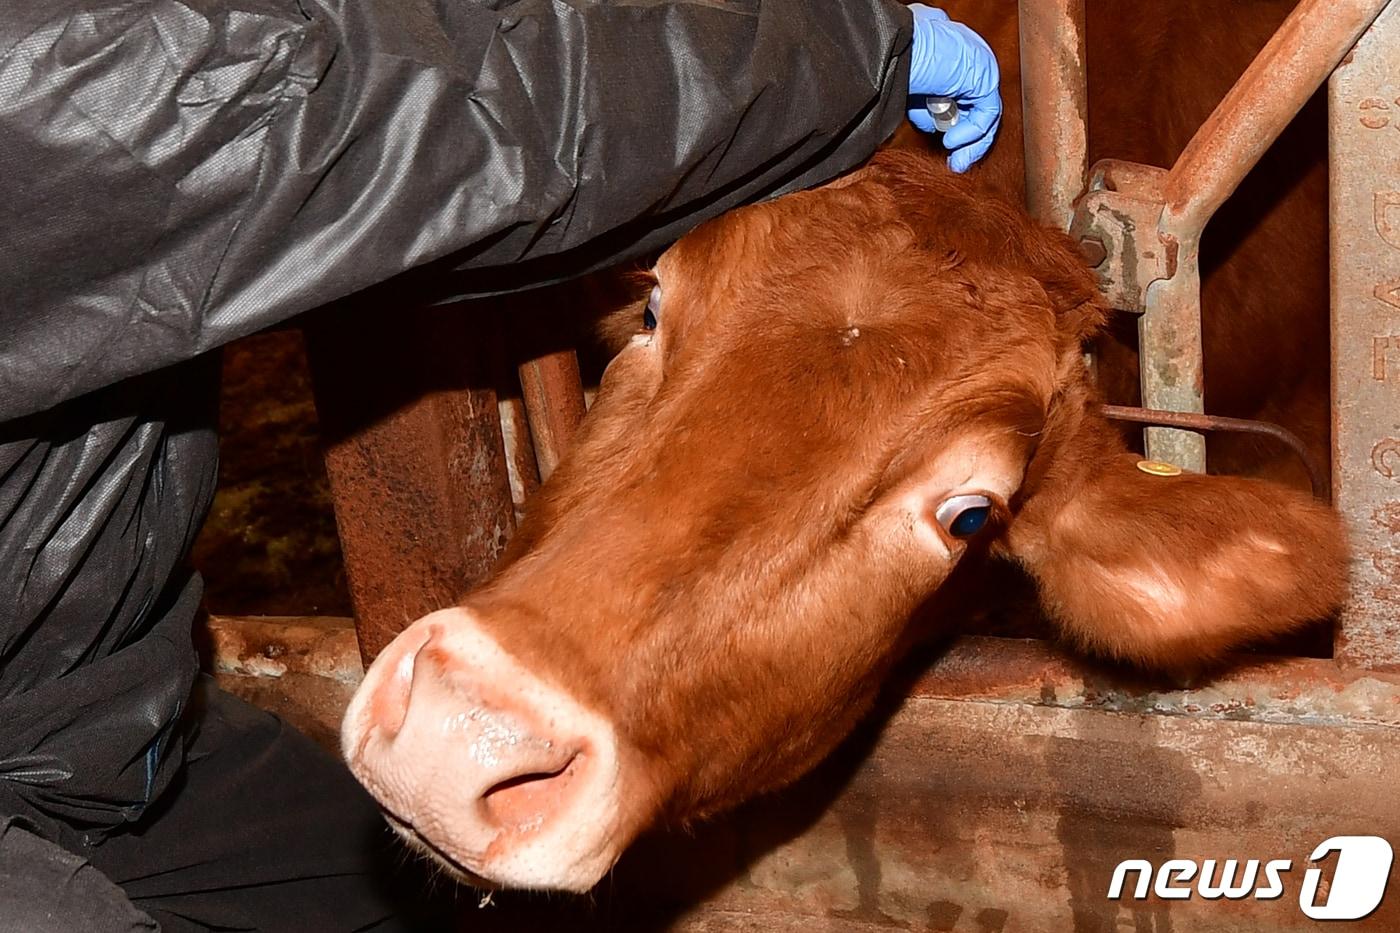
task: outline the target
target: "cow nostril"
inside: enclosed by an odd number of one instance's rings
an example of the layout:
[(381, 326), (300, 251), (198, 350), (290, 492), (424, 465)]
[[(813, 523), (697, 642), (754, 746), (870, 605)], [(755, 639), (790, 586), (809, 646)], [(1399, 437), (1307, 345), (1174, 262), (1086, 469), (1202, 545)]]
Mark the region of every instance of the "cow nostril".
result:
[(394, 739), (403, 728), (408, 712), (415, 677), (418, 672), (419, 656), (432, 640), (432, 633), (430, 629), (420, 641), (406, 646), (394, 663), (391, 671), (371, 698), (370, 707), (370, 720), (379, 730), (384, 738)]
[(564, 806), (569, 790), (583, 766), (582, 755), (574, 754), (558, 769), (516, 775), (496, 783), (482, 795), (481, 802), (485, 817), (494, 826), (501, 829), (529, 830), (539, 828)]

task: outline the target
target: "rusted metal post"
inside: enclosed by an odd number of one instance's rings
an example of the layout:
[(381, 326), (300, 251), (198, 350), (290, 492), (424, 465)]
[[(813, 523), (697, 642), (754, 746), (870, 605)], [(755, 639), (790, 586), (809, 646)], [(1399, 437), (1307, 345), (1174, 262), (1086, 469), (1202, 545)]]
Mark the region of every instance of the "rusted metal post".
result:
[[(1141, 396), (1146, 407), (1198, 413), (1204, 411), (1203, 345), (1200, 302), (1199, 237), (1179, 253), (1175, 276), (1152, 283), (1146, 291), (1146, 311), (1138, 320)], [(1204, 472), (1206, 465), (1205, 438), (1200, 432), (1172, 428), (1149, 427), (1144, 430), (1146, 454), (1149, 458), (1173, 463), (1189, 470)]]
[[(1143, 403), (1147, 408), (1193, 413), (1203, 413), (1202, 354), (1197, 251), (1183, 257), (1177, 239), (1160, 228), (1166, 170), (1130, 162), (1102, 159), (1091, 171), (1087, 192), (1076, 204), (1070, 235), (1079, 238), (1087, 253), (1092, 249), (1103, 254), (1097, 270), (1101, 290), (1112, 306), (1139, 314), (1140, 376)], [(1205, 438), (1195, 431), (1151, 426), (1144, 431), (1147, 456), (1196, 471), (1205, 470)]]
[(1400, 3), (1392, 3), (1358, 42), (1352, 55), (1339, 66), (1329, 84), (1332, 320), (1333, 476), (1334, 501), (1347, 520), (1354, 550), (1351, 599), (1342, 614), (1335, 655), (1341, 664), (1385, 670), (1400, 670), (1400, 160)]
[(546, 482), (566, 450), (586, 410), (576, 353), (571, 349), (551, 353), (522, 363), (519, 369), (520, 381), (529, 417), (541, 482)]
[(318, 412), (327, 445), (326, 460), (362, 656), (367, 664), (398, 632), (417, 617), (453, 603), (491, 568), (513, 529), (513, 508), (504, 456), (496, 393), (492, 390), (486, 346), (495, 337), (486, 315), (461, 307), (422, 309), (407, 315), (384, 315), (381, 308), (358, 308), (337, 313), (307, 330)]
[(1033, 216), (1047, 225), (1068, 231), (1073, 212), (1073, 203), (1083, 189), (1087, 170), (1087, 93), (1085, 71), (1084, 0), (1019, 0), (1022, 112), (1027, 206)]
[(521, 516), (524, 504), (539, 486), (538, 462), (530, 432), (528, 415), (523, 399), (518, 396), (501, 395), (499, 399), (500, 418), (513, 503), (518, 520)]

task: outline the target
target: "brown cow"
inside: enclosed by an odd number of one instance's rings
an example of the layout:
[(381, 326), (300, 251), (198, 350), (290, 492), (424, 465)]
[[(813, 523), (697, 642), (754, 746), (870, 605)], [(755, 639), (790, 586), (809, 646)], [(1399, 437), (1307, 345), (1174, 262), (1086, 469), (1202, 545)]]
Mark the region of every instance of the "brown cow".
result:
[(685, 237), (656, 264), (655, 331), (640, 330), (610, 366), (575, 448), (534, 501), (500, 572), (459, 606), (429, 615), (406, 630), (375, 662), (345, 718), (345, 756), (405, 836), (472, 876), (511, 886), (587, 890), (644, 827), (701, 817), (793, 780), (826, 754), (868, 708), (884, 673), (919, 631), (909, 621), (963, 562), (996, 553), (1022, 565), (1036, 581), (1043, 605), (1071, 641), (1102, 655), (1159, 668), (1202, 664), (1238, 644), (1324, 615), (1338, 600), (1345, 574), (1342, 535), (1335, 516), (1300, 493), (1249, 478), (1147, 475), (1098, 415), (1080, 350), (1106, 317), (1092, 279), (1066, 238), (1034, 226), (1023, 213), (915, 153), (888, 151), (837, 184), (732, 212)]

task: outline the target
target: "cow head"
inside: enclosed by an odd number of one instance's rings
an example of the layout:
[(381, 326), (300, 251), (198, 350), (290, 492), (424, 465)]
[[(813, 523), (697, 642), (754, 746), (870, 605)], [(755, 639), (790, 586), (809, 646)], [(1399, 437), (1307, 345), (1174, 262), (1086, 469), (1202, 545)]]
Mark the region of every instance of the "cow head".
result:
[(883, 675), (910, 639), (910, 620), (962, 563), (997, 554), (1022, 564), (1036, 580), (1046, 609), (1076, 645), (1150, 667), (1211, 660), (1232, 646), (1327, 614), (1340, 596), (1344, 559), (1339, 523), (1329, 511), (1286, 489), (1240, 478), (1146, 475), (1096, 412), (1080, 349), (1105, 316), (1091, 278), (1066, 240), (917, 155), (888, 151), (839, 183), (735, 211), (690, 233), (659, 260), (648, 310), (635, 309), (635, 335), (613, 361), (574, 448), (533, 502), (500, 571), (459, 605), (417, 620), (376, 660), (345, 718), (346, 758), (404, 834), (469, 875), (503, 885), (583, 890), (597, 882), (641, 828), (703, 816), (795, 779), (827, 753), (869, 707)]

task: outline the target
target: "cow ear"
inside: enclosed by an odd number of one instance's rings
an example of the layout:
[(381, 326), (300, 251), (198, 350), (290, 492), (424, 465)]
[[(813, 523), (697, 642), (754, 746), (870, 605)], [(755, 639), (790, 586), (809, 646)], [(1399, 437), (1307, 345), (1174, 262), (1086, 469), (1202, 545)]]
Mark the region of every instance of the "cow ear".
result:
[(1067, 637), (1086, 651), (1154, 669), (1182, 673), (1195, 672), (1240, 645), (1281, 635), (1328, 616), (1344, 598), (1347, 552), (1341, 521), (1334, 511), (1293, 489), (1258, 480), (1187, 473), (1172, 476), (1152, 475), (1115, 440), (1111, 446), (1096, 442), (1093, 459), (1057, 465), (1029, 497), (1007, 531), (1006, 546), (1036, 580), (1042, 605)]

